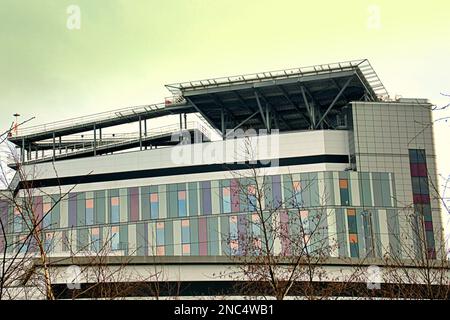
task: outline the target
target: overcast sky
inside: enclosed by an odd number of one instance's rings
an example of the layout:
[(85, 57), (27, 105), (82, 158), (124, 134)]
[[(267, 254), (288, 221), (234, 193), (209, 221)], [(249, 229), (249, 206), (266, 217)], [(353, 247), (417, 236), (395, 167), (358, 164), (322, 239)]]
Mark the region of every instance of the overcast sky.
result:
[[(161, 1), (139, 0), (34, 0), (0, 0), (0, 128), (7, 128), (13, 119), (12, 114), (18, 112), (25, 118), (36, 116), (33, 125), (123, 107), (160, 102), (170, 93), (162, 86), (167, 83), (262, 71), (266, 71), (363, 58), (369, 59), (391, 96), (428, 98), (437, 105), (443, 106), (450, 102), (442, 93), (450, 93), (450, 1), (342, 1), (188, 0), (167, 0)], [(439, 173), (446, 176), (450, 173), (450, 153), (448, 149), (449, 123), (442, 121), (435, 126)], [(78, 5), (81, 15), (80, 29), (67, 29), (67, 21), (73, 14), (67, 12), (69, 5)], [(436, 113), (437, 118), (450, 115), (448, 111)]]

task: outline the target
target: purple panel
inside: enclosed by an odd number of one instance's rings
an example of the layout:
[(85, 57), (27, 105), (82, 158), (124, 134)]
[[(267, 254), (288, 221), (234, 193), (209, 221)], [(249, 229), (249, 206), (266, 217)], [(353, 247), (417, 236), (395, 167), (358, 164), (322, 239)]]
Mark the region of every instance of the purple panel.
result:
[(430, 200), (428, 195), (416, 194), (414, 194), (413, 197), (413, 202), (416, 204), (426, 204), (430, 203)]
[(231, 192), (231, 208), (232, 212), (239, 212), (240, 210), (239, 191), (239, 187), (238, 182), (236, 179), (232, 179), (231, 182), (230, 186)]
[(39, 196), (34, 198), (34, 210), (33, 215), (34, 215), (36, 219), (36, 223), (38, 223), (36, 230), (41, 230), (42, 228), (43, 220), (43, 198)]
[(211, 215), (212, 210), (211, 201), (211, 186), (210, 181), (203, 181), (202, 184), (202, 197), (203, 211), (203, 215)]
[(273, 198), (274, 208), (278, 208), (281, 204), (282, 203), (281, 192), (281, 179), (280, 175), (277, 175), (272, 177), (272, 182)]
[(206, 218), (199, 218), (198, 222), (199, 238), (199, 255), (202, 256), (206, 256), (208, 253), (207, 246), (208, 248), (207, 237), (207, 222)]
[(428, 231), (433, 231), (433, 225), (432, 221), (425, 221), (425, 230)]
[(411, 176), (416, 177), (426, 177), (427, 175), (427, 171), (426, 164), (424, 163), (411, 163), (410, 166), (411, 172)]
[(134, 187), (128, 189), (130, 204), (130, 221), (135, 222), (139, 220), (139, 189), (138, 187)]
[(238, 231), (238, 241), (239, 245), (238, 250), (238, 255), (245, 255), (247, 250), (247, 240), (248, 242), (247, 235), (247, 217), (244, 215), (240, 215), (239, 214), (237, 223)]
[(280, 212), (281, 232), (282, 255), (290, 255), (291, 253), (291, 248), (289, 235), (289, 231), (288, 227), (289, 219), (288, 215), (286, 211), (282, 211)]
[(68, 212), (69, 218), (68, 216), (69, 223), (69, 227), (76, 227), (77, 223), (76, 224), (77, 218), (77, 193), (70, 193), (68, 197)]

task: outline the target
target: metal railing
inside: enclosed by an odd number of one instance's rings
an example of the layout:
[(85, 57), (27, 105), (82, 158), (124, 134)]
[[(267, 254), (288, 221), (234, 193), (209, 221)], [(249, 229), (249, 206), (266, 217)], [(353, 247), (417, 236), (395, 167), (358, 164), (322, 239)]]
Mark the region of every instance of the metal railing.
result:
[[(94, 150), (101, 151), (105, 149), (115, 148), (139, 141), (140, 140), (144, 141), (157, 138), (184, 130), (199, 130), (207, 139), (211, 139), (211, 133), (205, 125), (197, 121), (187, 122), (186, 128), (180, 128), (179, 124), (168, 125), (148, 130), (146, 136), (143, 131), (141, 137), (139, 137), (139, 132), (114, 134), (118, 141), (116, 142), (97, 140), (95, 146), (93, 144), (93, 140), (86, 141), (87, 147), (81, 143), (77, 143), (73, 145), (66, 145), (62, 148), (55, 149), (55, 156), (53, 156), (53, 149), (49, 150), (42, 156), (35, 157), (25, 161), (25, 163), (30, 164), (47, 161), (50, 161), (54, 158), (59, 160), (67, 157), (94, 152)], [(73, 138), (77, 138), (77, 134), (70, 137)], [(86, 136), (84, 135), (79, 135), (83, 137), (83, 140)], [(62, 142), (67, 141), (67, 140), (62, 140)], [(66, 151), (63, 154), (62, 151)]]
[(39, 133), (51, 132), (54, 131), (74, 127), (91, 123), (98, 123), (104, 121), (120, 118), (124, 118), (142, 113), (158, 110), (165, 108), (165, 104), (161, 103), (160, 104), (144, 105), (117, 109), (109, 111), (89, 115), (45, 124), (22, 128), (17, 131), (15, 137), (28, 136)]
[(200, 80), (179, 83), (167, 84), (166, 87), (175, 95), (182, 95), (182, 93), (187, 91), (233, 85), (259, 82), (271, 80), (302, 77), (310, 75), (315, 75), (326, 74), (332, 72), (337, 72), (355, 70), (356, 68), (360, 68), (365, 77), (374, 77), (366, 80), (371, 86), (375, 86), (374, 91), (383, 94), (387, 92), (367, 59), (363, 59), (334, 63), (326, 64), (304, 67), (282, 70), (249, 74)]

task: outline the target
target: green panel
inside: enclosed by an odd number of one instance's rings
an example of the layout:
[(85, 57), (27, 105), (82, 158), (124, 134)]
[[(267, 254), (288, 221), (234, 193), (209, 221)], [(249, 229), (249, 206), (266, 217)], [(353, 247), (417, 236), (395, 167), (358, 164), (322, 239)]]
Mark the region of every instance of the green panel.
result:
[(178, 202), (177, 185), (175, 184), (169, 184), (167, 187), (167, 209), (168, 215), (166, 215), (170, 218), (173, 218), (178, 217)]
[(60, 218), (61, 202), (57, 202), (59, 203), (54, 204), (51, 212), (51, 228), (54, 229), (59, 228), (60, 226)]
[(146, 247), (147, 245), (145, 239), (145, 224), (141, 223), (137, 224), (136, 225), (136, 242), (137, 250), (136, 254), (139, 256), (145, 256), (146, 254)]
[(119, 233), (120, 249), (125, 251), (125, 255), (128, 255), (128, 248), (129, 244), (128, 237), (128, 225), (120, 225), (119, 228)]
[(337, 208), (335, 213), (336, 217), (336, 225), (337, 237), (339, 248), (338, 247), (339, 253), (339, 257), (348, 257), (347, 233), (345, 220), (346, 218), (345, 210), (342, 208)]
[(311, 182), (308, 173), (301, 173), (300, 175), (301, 187), (302, 191), (301, 192), (301, 197), (303, 201), (303, 206), (306, 207), (311, 207)]
[(165, 254), (169, 256), (175, 255), (174, 254), (174, 249), (173, 230), (173, 221), (166, 221), (165, 224), (165, 234), (164, 232), (165, 240)]
[(310, 188), (310, 206), (320, 206), (320, 196), (322, 196), (323, 195), (319, 195), (318, 181), (318, 177), (317, 173), (311, 173), (309, 174)]
[(392, 206), (391, 203), (392, 196), (390, 190), (390, 183), (389, 174), (387, 173), (380, 173), (381, 179), (381, 185), (382, 201), (382, 205), (385, 207), (390, 207)]
[(295, 206), (295, 201), (293, 191), (293, 186), (292, 175), (288, 174), (283, 174), (285, 175), (282, 175), (282, 188), (284, 192), (283, 196), (284, 198), (283, 199), (284, 207), (291, 208)]
[(199, 246), (198, 227), (197, 218), (193, 219), (190, 219), (190, 232), (191, 252), (191, 256), (198, 256), (199, 254)]
[(374, 198), (373, 200), (374, 206), (375, 206), (379, 207), (383, 205), (382, 193), (381, 184), (381, 178), (379, 173), (374, 172), (373, 174), (372, 172), (372, 180), (373, 194)]
[(199, 208), (198, 203), (198, 183), (196, 182), (191, 182), (193, 183), (188, 183), (188, 197), (189, 207), (189, 211), (188, 215), (191, 216), (197, 216), (199, 211), (198, 208)]
[(334, 191), (334, 181), (332, 172), (324, 172), (324, 185), (325, 191), (326, 203), (332, 205), (338, 205), (336, 202)]
[(360, 173), (360, 196), (361, 202), (363, 206), (372, 206), (371, 186), (369, 173)]
[(87, 250), (90, 248), (89, 243), (89, 229), (84, 228), (82, 229), (78, 229), (77, 232), (77, 249), (78, 251)]
[(229, 241), (229, 216), (228, 215), (220, 217), (221, 221), (221, 226), (220, 234), (222, 245), (222, 255), (230, 255), (230, 249), (228, 239)]
[(208, 243), (208, 249), (209, 255), (219, 255), (219, 238), (218, 221), (218, 217), (209, 217), (207, 220)]
[(85, 193), (78, 193), (77, 198), (77, 226), (85, 226), (86, 224), (86, 212), (85, 197)]
[(95, 202), (94, 205), (96, 223), (102, 224), (106, 223), (106, 204), (105, 200), (106, 192), (104, 191), (96, 191), (94, 195)]
[(265, 208), (267, 208), (268, 209), (273, 207), (273, 202), (272, 183), (272, 177), (270, 176), (264, 176), (263, 184), (264, 186), (264, 194)]

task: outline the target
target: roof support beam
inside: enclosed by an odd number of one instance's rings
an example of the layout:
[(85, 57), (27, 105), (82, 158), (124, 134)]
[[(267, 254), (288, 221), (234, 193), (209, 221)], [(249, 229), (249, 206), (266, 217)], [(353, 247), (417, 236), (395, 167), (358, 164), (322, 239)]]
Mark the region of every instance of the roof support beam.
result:
[(349, 78), (336, 96), (330, 105), (322, 116), (318, 122), (315, 126), (316, 129), (322, 122), (325, 118), (329, 112), (334, 106), (335, 104), (341, 96), (342, 94), (348, 86), (352, 79), (353, 79), (353, 75), (352, 77), (349, 77)]
[(259, 99), (258, 92), (255, 90), (254, 92), (256, 100), (259, 110), (261, 117), (266, 128), (269, 132), (269, 128), (268, 123), (265, 116)]
[(195, 103), (193, 103), (191, 99), (187, 97), (185, 97), (186, 101), (191, 105), (192, 105), (197, 112), (200, 113), (200, 114), (205, 120), (209, 122), (209, 123), (213, 128), (219, 132), (220, 132), (220, 129), (215, 126), (213, 121), (203, 112), (198, 108)]
[(258, 111), (256, 111), (241, 122), (236, 126), (229, 132), (225, 135), (225, 138), (236, 130), (259, 113), (259, 109)]
[(305, 93), (305, 89), (304, 86), (300, 86), (301, 91), (303, 99), (309, 115), (310, 119), (310, 127), (311, 129), (315, 128), (315, 116), (313, 111), (309, 103)]
[[(276, 87), (282, 92), (282, 93), (285, 98), (299, 113), (301, 117), (311, 124), (310, 120), (307, 119), (304, 115), (300, 107), (295, 104), (290, 97), (283, 87), (279, 86)], [(290, 130), (291, 128), (287, 123), (284, 118), (280, 115), (280, 117), (283, 121), (288, 127)]]
[[(288, 129), (291, 130), (292, 130), (292, 128), (289, 124), (284, 118), (283, 116), (275, 111), (274, 110), (271, 105), (268, 101), (266, 97), (259, 92), (259, 94), (261, 98), (270, 108), (272, 112), (277, 114), (277, 118), (278, 118), (283, 121), (283, 122)], [(269, 126), (270, 128), (270, 124), (269, 122)]]

